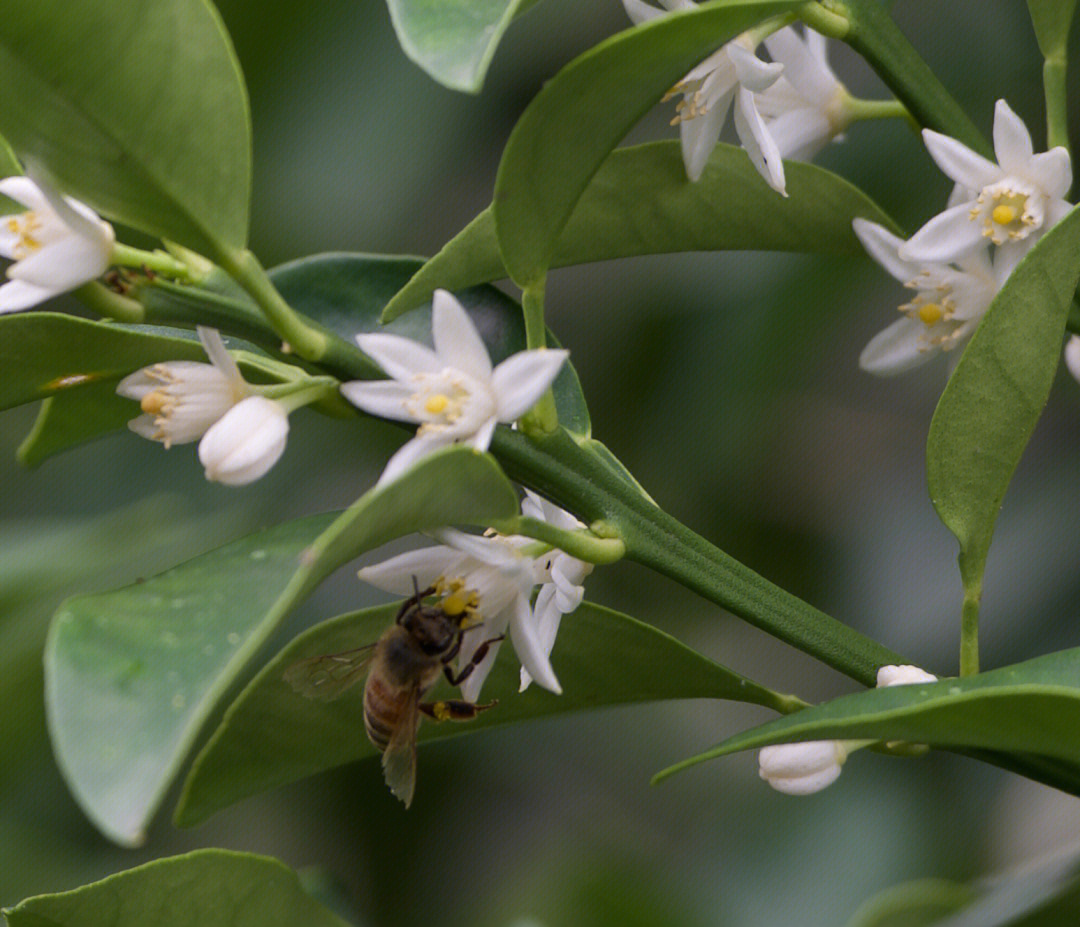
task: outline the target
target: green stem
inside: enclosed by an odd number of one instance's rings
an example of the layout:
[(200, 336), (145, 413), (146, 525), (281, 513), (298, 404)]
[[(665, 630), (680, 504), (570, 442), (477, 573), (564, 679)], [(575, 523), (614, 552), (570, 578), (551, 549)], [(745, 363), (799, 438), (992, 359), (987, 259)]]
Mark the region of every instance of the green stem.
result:
[(185, 282), (196, 282), (196, 276), (188, 265), (162, 250), (147, 251), (118, 243), (113, 248), (112, 263), (118, 266), (151, 271), (173, 279)]
[[(526, 347), (530, 350), (546, 349), (546, 326), (544, 316), (544, 300), (546, 280), (545, 276), (523, 289), (522, 301), (526, 338)], [(520, 420), (519, 426), (524, 433), (540, 437), (554, 433), (558, 428), (558, 416), (553, 391), (549, 388), (535, 405)]]
[(304, 406), (338, 396), (338, 381), (331, 377), (313, 377), (300, 384), (295, 382), (254, 388), (258, 394), (274, 400), (291, 412)]
[(843, 109), (849, 123), (858, 121), (895, 118), (911, 119), (911, 115), (903, 104), (898, 100), (865, 100), (849, 96), (844, 102)]
[(625, 555), (625, 546), (621, 539), (614, 537), (598, 537), (586, 530), (571, 531), (559, 528), (541, 520), (522, 516), (493, 525), (499, 532), (506, 535), (517, 534), (536, 539), (562, 551), (579, 560), (598, 565), (615, 563)]
[(851, 26), (844, 4), (826, 0), (826, 2), (808, 2), (799, 8), (797, 15), (808, 27), (828, 38), (845, 40)]
[(989, 143), (973, 124), (959, 104), (949, 93), (901, 32), (878, 0), (845, 0), (830, 5), (836, 10), (842, 9), (850, 23), (850, 29), (844, 39), (854, 50), (864, 57), (920, 125), (934, 129), (959, 141), (973, 150), (988, 157), (994, 157)]
[(625, 544), (627, 557), (668, 576), (756, 626), (868, 686), (873, 686), (879, 666), (904, 662), (896, 653), (828, 616), (771, 583), (709, 543), (650, 502), (632, 484), (594, 454), (576, 444), (564, 431), (539, 440), (505, 429), (497, 429), (491, 448), (510, 477), (534, 488), (588, 522), (601, 519), (613, 526)]
[(962, 608), (961, 623), (960, 665), (959, 673), (961, 677), (976, 675), (979, 671), (979, 644), (978, 637), (981, 590), (966, 590)]
[(1069, 145), (1067, 119), (1066, 66), (1065, 56), (1047, 57), (1043, 67), (1043, 78), (1046, 107), (1047, 131), (1047, 148), (1062, 146), (1068, 149)]
[(309, 361), (320, 361), (327, 352), (329, 340), (327, 334), (307, 322), (289, 306), (281, 296), (254, 255), (248, 251), (237, 252), (223, 247), (217, 257), (220, 265), (248, 294), (260, 308), (275, 331), (292, 352)]
[(72, 292), (74, 296), (102, 317), (125, 323), (137, 324), (143, 322), (145, 313), (141, 304), (118, 293), (95, 281), (80, 286)]

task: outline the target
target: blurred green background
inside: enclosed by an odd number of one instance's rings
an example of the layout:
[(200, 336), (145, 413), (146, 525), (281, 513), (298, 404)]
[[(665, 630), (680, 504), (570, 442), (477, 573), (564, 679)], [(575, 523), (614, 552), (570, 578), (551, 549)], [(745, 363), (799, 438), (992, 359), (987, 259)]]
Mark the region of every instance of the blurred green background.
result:
[[(369, 485), (399, 436), (387, 426), (340, 424), (298, 414), (286, 456), (267, 478), (242, 490), (207, 484), (190, 447), (165, 451), (131, 435), (115, 436), (25, 472), (12, 458), (34, 415), (20, 408), (0, 419), (4, 530), (0, 536), (0, 730), (7, 760), (0, 769), (0, 904), (80, 884), (158, 856), (209, 845), (268, 852), (307, 872), (313, 886), (358, 925), (731, 925), (841, 925), (867, 896), (896, 882), (930, 875), (966, 879), (1029, 857), (1078, 833), (1078, 802), (969, 760), (943, 755), (912, 763), (859, 753), (836, 785), (813, 799), (783, 797), (760, 782), (752, 754), (701, 766), (655, 789), (647, 781), (654, 771), (765, 717), (744, 705), (685, 703), (611, 710), (431, 745), (421, 752), (418, 798), (408, 813), (386, 792), (376, 763), (360, 764), (239, 805), (194, 831), (176, 831), (163, 813), (144, 849), (122, 852), (99, 837), (76, 809), (51, 760), (41, 709), (40, 652), (50, 614), (66, 593), (119, 586), (280, 518), (345, 506)], [(904, 291), (869, 261), (749, 254), (659, 256), (555, 272), (548, 286), (549, 323), (571, 352), (590, 403), (595, 430), (664, 507), (757, 571), (940, 674), (954, 673), (960, 598), (953, 540), (937, 521), (925, 493), (924, 439), (945, 372), (940, 364), (885, 382), (859, 372), (857, 352), (892, 317)], [(488, 202), (502, 145), (517, 116), (546, 79), (573, 56), (629, 23), (618, 1), (546, 0), (510, 28), (480, 96), (461, 96), (438, 86), (404, 58), (380, 1), (220, 0), (249, 85), (255, 130), (254, 249), (267, 266), (324, 249), (430, 255)], [(984, 595), (984, 662), (990, 667), (1077, 643), (1075, 628), (1080, 579), (1074, 564), (1080, 387), (1063, 375), (1005, 502)], [(1024, 5), (897, 2), (900, 25), (983, 129), (989, 131), (994, 100), (1004, 95), (1043, 141), (1039, 64)], [(587, 595), (673, 633), (712, 657), (774, 687), (816, 699), (851, 690), (851, 684), (642, 568), (622, 564), (594, 572)], [(941, 209), (949, 188), (907, 126), (859, 124), (817, 160), (863, 186), (910, 231)], [(281, 640), (306, 624), (377, 600), (347, 569), (305, 606)], [(836, 69), (857, 96), (884, 94), (863, 63), (837, 47)], [(668, 136), (666, 107), (635, 131), (634, 140)]]

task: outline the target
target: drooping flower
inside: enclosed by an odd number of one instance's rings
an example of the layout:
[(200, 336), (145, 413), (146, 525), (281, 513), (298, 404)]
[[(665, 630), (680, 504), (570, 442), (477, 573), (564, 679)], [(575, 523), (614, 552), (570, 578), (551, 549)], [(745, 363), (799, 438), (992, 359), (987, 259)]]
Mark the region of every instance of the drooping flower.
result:
[(172, 361), (151, 365), (124, 378), (117, 386), (117, 394), (139, 402), (144, 413), (128, 422), (129, 428), (144, 437), (160, 442), (167, 448), (201, 439), (198, 453), (208, 479), (230, 485), (244, 485), (264, 475), (283, 454), (288, 432), (288, 411), (281, 403), (258, 395), (244, 379), (217, 330), (199, 326), (196, 331), (211, 362)]
[(144, 414), (130, 421), (128, 427), (144, 437), (161, 442), (167, 448), (174, 444), (183, 444), (197, 440), (232, 407), (250, 394), (249, 388), (217, 330), (199, 326), (196, 331), (211, 362), (173, 361), (151, 365), (124, 378), (117, 386), (117, 394), (139, 402)]
[(956, 265), (909, 261), (901, 257), (904, 242), (880, 225), (857, 217), (853, 222), (854, 231), (870, 255), (891, 275), (917, 294), (899, 307), (902, 317), (872, 339), (860, 355), (859, 366), (871, 373), (884, 376), (898, 374), (924, 363), (940, 352), (954, 350), (970, 337), (1012, 268), (1012, 255), (998, 255), (993, 264), (985, 250), (977, 251), (958, 261)]
[(766, 128), (783, 159), (809, 160), (831, 141), (839, 138), (853, 119), (847, 104), (849, 95), (828, 64), (825, 38), (812, 30), (806, 30), (803, 37), (791, 25), (765, 38), (764, 43), (773, 61), (783, 66), (783, 74), (757, 97), (757, 106), (766, 123)]
[[(1036, 155), (1025, 123), (1000, 99), (996, 104), (993, 135), (997, 163), (992, 162), (953, 139), (928, 129), (923, 130), (924, 141), (933, 160), (959, 186), (948, 208), (925, 224), (901, 249), (901, 257), (906, 261), (945, 263), (957, 260), (984, 247), (988, 241), (1003, 248), (1018, 250), (1020, 255), (1030, 248), (1041, 234), (1061, 220), (1073, 207), (1064, 198), (1073, 180), (1068, 150), (1061, 146)], [(1011, 259), (1014, 265), (1020, 258), (1015, 254)]]
[[(693, 182), (700, 178), (710, 154), (718, 142), (721, 131), (734, 101), (734, 124), (739, 140), (758, 172), (774, 190), (786, 195), (784, 172), (780, 152), (759, 111), (755, 94), (759, 94), (775, 83), (783, 70), (783, 65), (759, 60), (755, 54), (755, 43), (747, 33), (730, 41), (691, 70), (669, 93), (665, 100), (682, 93), (673, 124), (679, 124), (683, 156), (688, 178)], [(659, 0), (664, 9), (652, 6), (641, 0), (623, 0), (624, 8), (636, 25), (676, 10), (691, 9), (696, 5), (690, 0)]]
[(882, 688), (900, 685), (906, 685), (937, 682), (939, 678), (913, 665), (886, 665), (879, 668), (876, 677), (876, 688)]
[[(385, 591), (405, 596), (414, 594), (414, 582), (422, 588), (435, 587), (437, 595), (464, 594), (478, 623), (465, 632), (458, 658), (459, 669), (469, 664), (480, 645), (507, 633), (521, 664), (540, 685), (558, 694), (561, 689), (539, 636), (529, 596), (537, 580), (534, 560), (522, 553), (515, 539), (498, 536), (474, 536), (452, 529), (443, 529), (431, 533), (440, 545), (405, 553), (360, 570), (360, 578)], [(465, 700), (475, 701), (498, 652), (500, 642), (496, 641), (460, 687)]]
[(550, 387), (569, 352), (557, 348), (520, 351), (493, 368), (486, 347), (466, 311), (448, 291), (436, 289), (433, 300), (432, 323), (434, 350), (402, 336), (381, 333), (357, 335), (357, 344), (393, 379), (386, 381), (352, 381), (341, 385), (341, 393), (358, 408), (377, 416), (421, 424), (415, 436), (392, 456), (377, 484), (391, 482), (422, 457), (453, 443), (463, 443), (486, 451), (497, 423), (510, 423), (525, 414)]
[[(535, 581), (541, 584), (533, 609), (539, 644), (545, 654), (550, 656), (560, 625), (562, 616), (573, 611), (580, 605), (584, 595), (583, 581), (593, 571), (593, 564), (582, 561), (558, 549), (554, 549), (535, 559)], [(548, 523), (564, 530), (572, 531), (582, 529), (586, 526), (572, 515), (526, 488), (526, 496), (522, 503), (522, 514)], [(520, 676), (520, 690), (524, 691), (533, 679), (526, 667), (522, 666)]]
[(208, 429), (199, 444), (198, 456), (205, 469), (207, 479), (232, 486), (245, 485), (258, 479), (271, 469), (284, 452), (289, 429), (288, 412), (281, 404), (265, 397), (256, 395), (245, 398), (232, 407), (214, 424)]
[(849, 752), (842, 741), (826, 740), (775, 745), (763, 748), (759, 753), (759, 776), (775, 789), (789, 795), (808, 795), (820, 791), (833, 783), (838, 777)]
[(24, 310), (97, 278), (107, 269), (111, 261), (115, 238), (112, 226), (100, 218), (86, 205), (60, 194), (45, 183), (21, 175), (0, 180), (0, 193), (28, 208), (26, 212), (0, 217), (0, 256), (15, 262), (6, 271), (9, 281), (0, 287), (0, 313)]

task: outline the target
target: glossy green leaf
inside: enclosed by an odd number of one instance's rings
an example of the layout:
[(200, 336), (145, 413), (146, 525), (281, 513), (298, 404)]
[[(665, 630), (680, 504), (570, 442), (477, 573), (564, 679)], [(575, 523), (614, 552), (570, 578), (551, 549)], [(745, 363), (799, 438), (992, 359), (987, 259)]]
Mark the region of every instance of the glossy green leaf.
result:
[(315, 516), (290, 522), (242, 539), (143, 582), (108, 593), (74, 597), (63, 604), (53, 621), (46, 653), (46, 698), (50, 729), (57, 760), (80, 806), (103, 833), (121, 844), (138, 845), (153, 814), (208, 715), (285, 615), (331, 572), (367, 550), (408, 533), (449, 524), (487, 524), (513, 515), (519, 507), (516, 493), (492, 459), (469, 448), (453, 447), (425, 459), (396, 482), (365, 495), (344, 513)]
[(494, 218), (502, 257), (511, 278), (523, 288), (540, 280), (551, 265), (563, 229), (590, 180), (610, 152), (644, 114), (695, 65), (728, 40), (763, 19), (795, 8), (800, 4), (786, 0), (717, 0), (689, 10), (674, 12), (613, 36), (573, 61), (548, 82), (530, 104), (511, 133), (498, 170), (493, 201)]
[(494, 52), (505, 31), (515, 16), (534, 4), (538, 0), (388, 0), (389, 13), (398, 39), (407, 56), (439, 83), (451, 89), (474, 93), (479, 92)]
[(960, 679), (946, 679), (936, 683), (869, 689), (803, 710), (733, 736), (712, 749), (658, 773), (657, 780), (701, 762), (743, 750), (759, 748), (771, 744), (824, 739), (868, 739), (884, 741), (904, 741), (965, 750), (981, 749), (1042, 756), (1080, 764), (1080, 648), (1053, 653), (1019, 664)]
[(127, 422), (138, 415), (139, 411), (131, 400), (116, 394), (116, 379), (106, 381), (86, 384), (79, 389), (51, 396), (43, 401), (34, 425), (17, 450), (17, 459), (24, 465), (34, 467), (56, 454), (126, 427)]
[(1075, 211), (1044, 236), (1017, 267), (991, 305), (962, 356), (941, 397), (931, 423), (927, 449), (929, 494), (940, 518), (960, 542), (960, 566), (966, 589), (977, 589), (1005, 491), (1046, 402), (1059, 360), (1067, 313), (1080, 275), (1080, 211)]
[(10, 927), (191, 927), (347, 927), (346, 923), (311, 898), (303, 889), (298, 875), (274, 858), (219, 849), (201, 849), (184, 855), (160, 859), (70, 891), (33, 897), (3, 911)]
[(237, 248), (246, 242), (250, 180), (250, 129), (246, 93), (234, 52), (215, 8), (206, 0), (34, 0), (0, 19), (0, 130), (29, 169), (40, 168), (64, 190), (108, 217), (212, 255), (220, 244)]
[(1045, 58), (1065, 58), (1069, 34), (1078, 0), (1028, 0), (1029, 11), (1040, 50)]
[(975, 890), (967, 885), (942, 879), (922, 879), (898, 885), (892, 886), (869, 899), (862, 905), (847, 923), (845, 927), (930, 927), (941, 922), (943, 918), (963, 908), (976, 894)]
[[(345, 651), (376, 640), (397, 614), (397, 604), (344, 615), (326, 622), (298, 637), (269, 663), (241, 694), (192, 766), (176, 816), (179, 824), (194, 824), (237, 800), (336, 766), (376, 754), (364, 731), (361, 689), (330, 702), (313, 701), (296, 694), (283, 678), (284, 671), (296, 661), (315, 655)], [(484, 686), (484, 699), (498, 698), (498, 706), (466, 724), (422, 723), (418, 739), (424, 741), (456, 736), (485, 728), (607, 705), (677, 698), (719, 698), (773, 706), (774, 694), (693, 651), (664, 632), (608, 609), (586, 603), (563, 621), (551, 660), (564, 691), (558, 697), (534, 685), (519, 695), (519, 668), (508, 646), (503, 648)], [(422, 757), (419, 788), (423, 789)]]
[[(852, 231), (852, 218), (864, 217), (898, 231), (890, 218), (860, 190), (837, 175), (805, 163), (789, 162), (784, 166), (789, 197), (780, 197), (762, 181), (742, 148), (718, 144), (698, 182), (687, 181), (679, 141), (663, 141), (613, 151), (593, 177), (558, 238), (557, 249), (550, 264), (553, 268), (637, 255), (690, 251), (767, 250), (859, 255), (863, 251)], [(492, 207), (487, 208), (420, 269), (383, 311), (386, 322), (429, 298), (436, 287), (455, 290), (507, 276), (498, 249)]]

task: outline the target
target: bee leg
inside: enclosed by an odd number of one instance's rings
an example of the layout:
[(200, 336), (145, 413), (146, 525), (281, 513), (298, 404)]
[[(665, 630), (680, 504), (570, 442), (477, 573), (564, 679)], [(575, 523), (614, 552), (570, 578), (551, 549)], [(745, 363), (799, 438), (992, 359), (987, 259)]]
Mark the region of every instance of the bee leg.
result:
[(481, 661), (487, 656), (490, 646), (505, 639), (505, 634), (484, 641), (479, 645), (469, 662), (455, 675), (448, 665), (444, 663), (444, 674), (448, 682), (453, 686), (457, 686), (467, 678)]
[(420, 712), (437, 721), (467, 721), (476, 717), (480, 712), (488, 710), (497, 704), (496, 700), (483, 704), (478, 704), (462, 700), (442, 700), (434, 702), (421, 702), (418, 706)]

